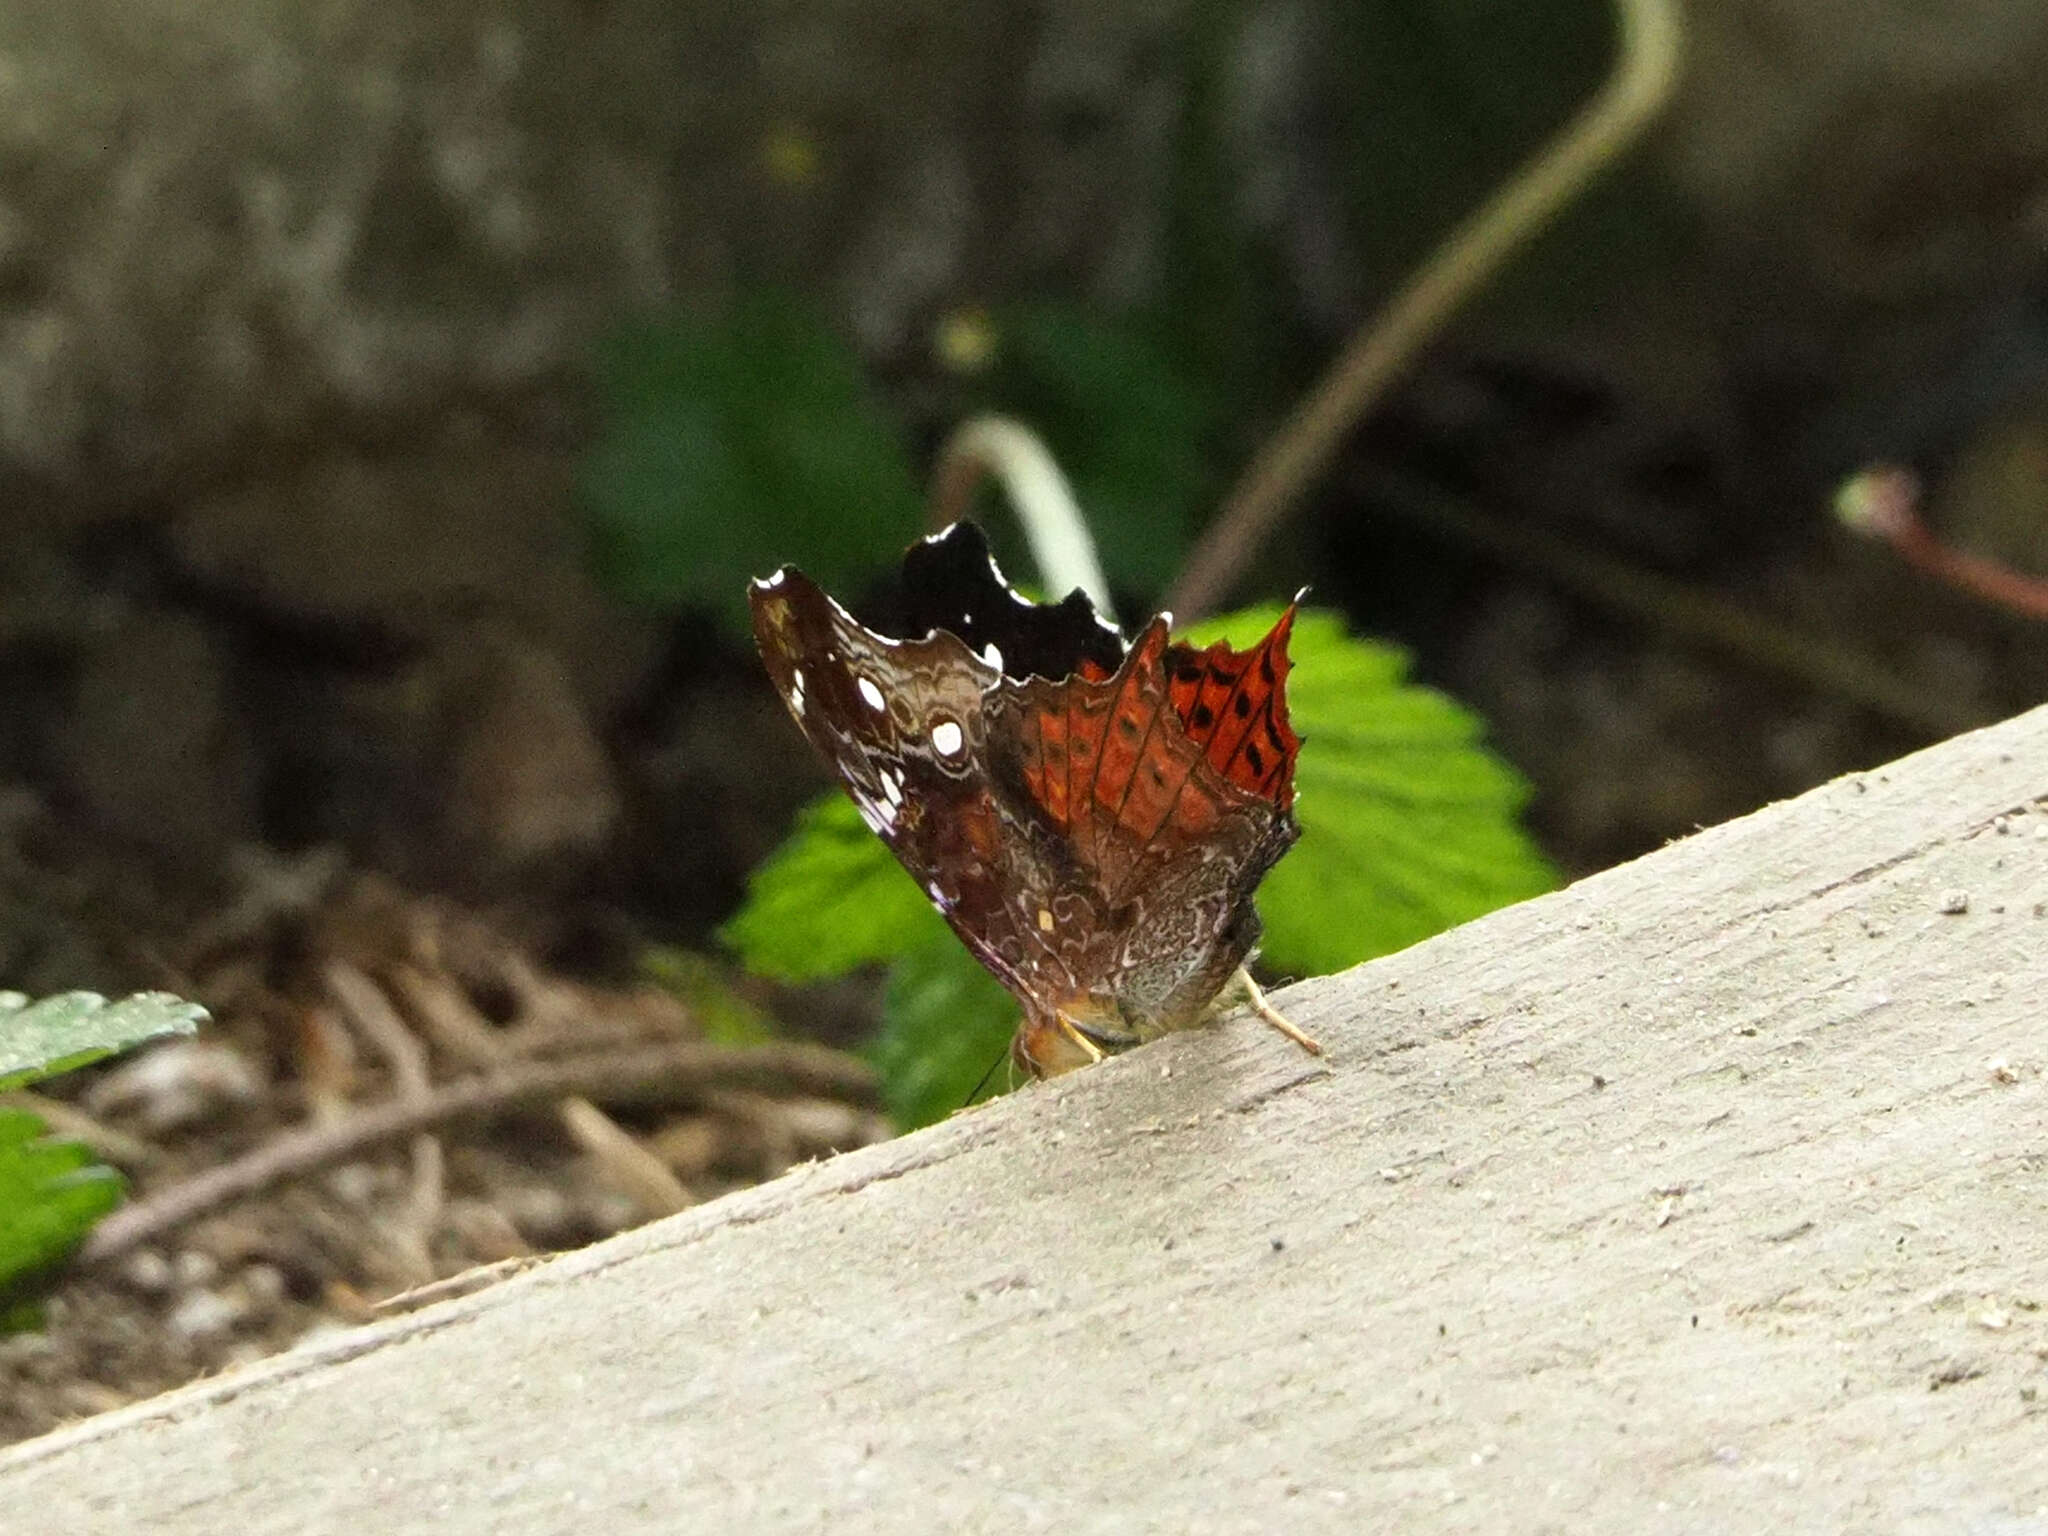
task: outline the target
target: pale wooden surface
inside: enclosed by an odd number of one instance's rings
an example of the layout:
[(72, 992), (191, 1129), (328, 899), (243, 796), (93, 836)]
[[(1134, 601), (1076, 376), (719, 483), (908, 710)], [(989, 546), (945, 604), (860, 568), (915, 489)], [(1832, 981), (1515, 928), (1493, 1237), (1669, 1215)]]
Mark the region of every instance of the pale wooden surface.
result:
[(1755, 815), (1353, 973), (1285, 993), (1286, 1006), (1332, 1048), (1326, 1069), (1252, 1022), (1175, 1039), (906, 1138), (701, 1208), (467, 1298), (22, 1446), (0, 1458), (0, 1531), (51, 1532), (886, 1530), (1221, 1531), (1311, 1530), (2016, 1532), (2048, 1529), (2048, 904), (2048, 710)]

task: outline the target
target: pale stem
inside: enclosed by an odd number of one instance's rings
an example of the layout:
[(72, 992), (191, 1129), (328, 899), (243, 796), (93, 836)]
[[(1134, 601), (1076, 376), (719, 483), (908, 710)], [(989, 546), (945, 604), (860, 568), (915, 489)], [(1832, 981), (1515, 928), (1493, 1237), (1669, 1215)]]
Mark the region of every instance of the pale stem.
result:
[(934, 529), (945, 527), (965, 515), (981, 478), (992, 474), (1002, 486), (1028, 541), (1037, 572), (1049, 595), (1058, 597), (1078, 587), (1106, 621), (1114, 623), (1108, 588), (1092, 538), (1070, 486), (1043, 442), (1023, 424), (1001, 416), (983, 415), (962, 423), (947, 441), (934, 467), (928, 505)]

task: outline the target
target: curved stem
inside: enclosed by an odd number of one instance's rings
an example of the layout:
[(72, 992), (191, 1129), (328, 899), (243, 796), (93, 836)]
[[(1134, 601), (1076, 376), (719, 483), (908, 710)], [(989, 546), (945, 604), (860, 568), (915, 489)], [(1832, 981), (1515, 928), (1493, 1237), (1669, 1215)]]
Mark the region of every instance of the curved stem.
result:
[(1854, 531), (1882, 539), (1911, 565), (1940, 582), (2028, 618), (2048, 621), (2048, 581), (2016, 571), (1999, 562), (1953, 549), (1939, 540), (1919, 514), (1920, 486), (1911, 472), (1894, 466), (1876, 466), (1850, 479), (1836, 497), (1837, 518)]
[(1534, 160), (1456, 228), (1381, 314), (1361, 328), (1320, 381), (1249, 466), (1190, 559), (1170, 599), (1171, 607), (1186, 621), (1210, 610), (1311, 483), (1323, 472), (1347, 433), (1372, 408), (1458, 308), (1552, 221), (1600, 172), (1636, 141), (1669, 99), (1677, 74), (1682, 31), (1676, 0), (1616, 0), (1620, 46), (1614, 70), (1600, 92)]
[(1079, 587), (1106, 621), (1114, 623), (1108, 587), (1088, 528), (1069, 484), (1041, 440), (1021, 423), (998, 415), (975, 416), (957, 427), (941, 451), (934, 468), (928, 502), (929, 517), (935, 532), (966, 514), (974, 491), (984, 476), (992, 474), (1000, 481), (1029, 543), (1038, 574), (1050, 594), (1058, 596)]

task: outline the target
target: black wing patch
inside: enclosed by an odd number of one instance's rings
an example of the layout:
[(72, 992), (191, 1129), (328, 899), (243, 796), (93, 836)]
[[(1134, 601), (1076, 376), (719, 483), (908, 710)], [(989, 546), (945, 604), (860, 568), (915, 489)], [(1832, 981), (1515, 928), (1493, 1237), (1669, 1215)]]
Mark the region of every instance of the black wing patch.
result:
[(985, 536), (973, 523), (961, 522), (911, 547), (902, 562), (901, 634), (917, 638), (939, 630), (957, 635), (977, 656), (987, 658), (992, 645), (1000, 672), (1017, 679), (1035, 675), (1055, 682), (1093, 666), (1095, 675), (1107, 675), (1120, 665), (1126, 646), (1117, 630), (1100, 620), (1088, 598), (1077, 590), (1056, 604), (1034, 604), (1010, 587), (993, 561)]

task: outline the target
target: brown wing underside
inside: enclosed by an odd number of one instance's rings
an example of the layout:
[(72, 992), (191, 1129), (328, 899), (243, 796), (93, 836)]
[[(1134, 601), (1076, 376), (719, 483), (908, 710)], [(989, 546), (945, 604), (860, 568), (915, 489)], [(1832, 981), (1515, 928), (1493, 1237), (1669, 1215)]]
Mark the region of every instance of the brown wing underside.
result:
[(757, 643), (774, 685), (803, 733), (830, 766), (863, 816), (979, 961), (1026, 1003), (1049, 982), (1073, 985), (1035, 923), (1036, 893), (1057, 883), (1037, 844), (1010, 824), (1010, 809), (999, 803), (989, 765), (983, 699), (1001, 675), (950, 633), (896, 642), (869, 632), (800, 572), (787, 569), (750, 590)]

